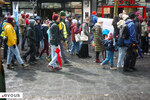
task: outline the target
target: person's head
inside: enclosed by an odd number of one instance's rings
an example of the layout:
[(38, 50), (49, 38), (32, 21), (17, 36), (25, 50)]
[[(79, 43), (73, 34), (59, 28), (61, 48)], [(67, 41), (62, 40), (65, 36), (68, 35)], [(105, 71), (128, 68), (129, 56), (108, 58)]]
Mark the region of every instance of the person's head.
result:
[(35, 19), (37, 23), (40, 23), (41, 21), (41, 19), (38, 15)]
[(64, 20), (66, 18), (66, 14), (65, 11), (61, 11), (59, 14), (61, 19)]
[(52, 21), (53, 20), (57, 22), (59, 22), (59, 15), (58, 14), (54, 14), (52, 17)]
[(140, 12), (138, 11), (134, 14), (138, 16), (139, 14), (140, 16)]
[(94, 11), (93, 10), (92, 15), (96, 15), (95, 16), (98, 14), (96, 13), (98, 12)]
[(108, 39), (113, 39), (113, 34), (111, 33), (108, 34)]
[(90, 22), (90, 18), (88, 17), (86, 17), (84, 21), (88, 23)]
[(130, 19), (135, 20), (136, 16), (133, 12), (130, 12), (128, 15)]
[(73, 24), (77, 25), (77, 21), (78, 20), (74, 19), (72, 21)]
[(15, 22), (13, 17), (7, 17), (7, 23), (9, 23), (14, 27), (15, 26)]
[(114, 25), (118, 23), (120, 19), (118, 15), (114, 16), (113, 20), (112, 25)]
[(129, 16), (127, 15), (123, 15), (122, 18), (125, 22), (127, 20)]
[(72, 20), (72, 16), (69, 14), (65, 17), (70, 21)]
[(77, 17), (78, 20), (81, 20), (81, 16), (79, 14)]
[(30, 15), (28, 14), (25, 16), (28, 20), (30, 17)]
[(103, 21), (100, 17), (97, 22), (99, 23), (97, 24), (103, 25)]
[(31, 28), (34, 28), (35, 20), (33, 20), (33, 19), (29, 21), (29, 24)]

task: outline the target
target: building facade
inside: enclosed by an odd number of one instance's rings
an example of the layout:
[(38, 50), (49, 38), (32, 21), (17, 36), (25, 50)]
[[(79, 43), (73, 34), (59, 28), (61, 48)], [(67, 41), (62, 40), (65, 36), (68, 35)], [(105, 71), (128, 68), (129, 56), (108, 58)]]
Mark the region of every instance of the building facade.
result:
[[(9, 11), (12, 15), (13, 13), (13, 7), (15, 7), (18, 2), (19, 6), (19, 12), (24, 11), (28, 13), (33, 13), (34, 10), (34, 13), (42, 17), (43, 18), (47, 18), (51, 19), (53, 14), (55, 13), (59, 13), (61, 10), (65, 10), (67, 14), (71, 13), (73, 15), (81, 15), (83, 19), (87, 16), (91, 15), (92, 10), (93, 11), (97, 11), (99, 17), (112, 18), (113, 16), (114, 4), (114, 0), (5, 0), (6, 3), (1, 8), (3, 14), (5, 14)], [(118, 12), (121, 13), (124, 9), (127, 13), (127, 14), (132, 11), (133, 12), (140, 11), (144, 18), (146, 16), (150, 10), (150, 0), (118, 0)], [(33, 1), (38, 1), (34, 3)]]

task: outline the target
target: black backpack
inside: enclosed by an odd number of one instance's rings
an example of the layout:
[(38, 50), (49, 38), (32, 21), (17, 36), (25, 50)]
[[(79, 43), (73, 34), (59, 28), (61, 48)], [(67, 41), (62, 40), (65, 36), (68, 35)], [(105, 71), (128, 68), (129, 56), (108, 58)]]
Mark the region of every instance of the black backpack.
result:
[(92, 15), (90, 18), (89, 27), (93, 27), (94, 26), (93, 17)]

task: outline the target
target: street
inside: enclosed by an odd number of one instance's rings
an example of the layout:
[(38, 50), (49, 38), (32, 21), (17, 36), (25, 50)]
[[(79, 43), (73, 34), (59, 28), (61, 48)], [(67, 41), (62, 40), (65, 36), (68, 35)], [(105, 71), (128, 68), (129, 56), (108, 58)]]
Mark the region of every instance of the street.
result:
[[(95, 63), (94, 60), (95, 56), (94, 52), (89, 54), (93, 57), (89, 59), (79, 59), (76, 55), (70, 56), (72, 55), (67, 54), (68, 58), (72, 63), (73, 66), (63, 66), (63, 69), (59, 72), (52, 72), (47, 68), (48, 62), (45, 60), (39, 60), (37, 64), (26, 69), (22, 69), (22, 67), (18, 65), (15, 70), (10, 70), (6, 69), (6, 65), (5, 63), (5, 68), (6, 84), (7, 92), (23, 92), (23, 99), (20, 100), (149, 100), (150, 94), (150, 64), (149, 60), (150, 56), (146, 55), (144, 59), (137, 59), (136, 67), (138, 70), (137, 72), (127, 73), (120, 71), (122, 70), (116, 71), (110, 71), (108, 66), (104, 71), (100, 65)], [(116, 65), (117, 58), (117, 54), (116, 52), (114, 60), (114, 64)]]

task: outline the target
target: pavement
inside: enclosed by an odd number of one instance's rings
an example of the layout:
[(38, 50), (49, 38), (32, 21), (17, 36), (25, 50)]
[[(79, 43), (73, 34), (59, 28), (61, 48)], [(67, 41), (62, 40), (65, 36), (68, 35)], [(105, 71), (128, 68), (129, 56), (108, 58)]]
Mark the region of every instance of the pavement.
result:
[[(22, 67), (18, 64), (14, 70), (9, 70), (6, 68), (6, 64), (4, 64), (5, 68), (6, 86), (7, 92), (23, 92), (23, 99), (19, 100), (150, 100), (150, 60), (150, 56), (146, 54), (145, 58), (141, 59), (137, 59), (136, 67), (138, 71), (130, 73), (126, 73), (121, 70), (114, 71), (110, 70), (109, 71), (109, 66), (104, 70), (100, 64), (96, 64), (94, 61), (95, 56), (94, 52), (90, 52), (90, 55), (92, 55), (92, 58), (88, 59), (79, 59), (75, 54), (74, 56), (67, 54), (68, 59), (71, 61), (73, 66), (63, 66), (62, 70), (58, 72), (51, 72), (47, 67), (48, 63), (45, 59), (43, 60), (39, 60), (37, 65), (31, 66), (30, 66), (26, 69), (22, 69)], [(117, 57), (117, 53), (116, 52), (114, 59), (114, 63), (116, 67)], [(10, 100), (16, 100), (14, 99), (7, 99)]]

